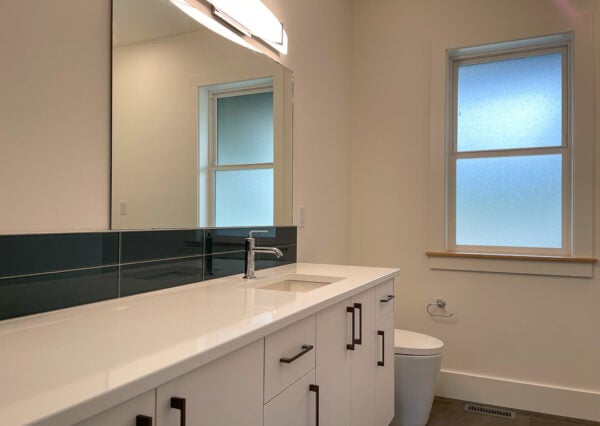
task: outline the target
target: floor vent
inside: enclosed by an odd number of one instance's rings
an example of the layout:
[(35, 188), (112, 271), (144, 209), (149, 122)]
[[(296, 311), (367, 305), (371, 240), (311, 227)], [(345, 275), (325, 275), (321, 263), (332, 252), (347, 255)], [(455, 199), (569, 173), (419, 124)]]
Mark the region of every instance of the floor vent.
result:
[(467, 403), (464, 408), (466, 412), (470, 412), (489, 415), (498, 417), (514, 419), (517, 417), (514, 411), (490, 407), (483, 406), (475, 404)]

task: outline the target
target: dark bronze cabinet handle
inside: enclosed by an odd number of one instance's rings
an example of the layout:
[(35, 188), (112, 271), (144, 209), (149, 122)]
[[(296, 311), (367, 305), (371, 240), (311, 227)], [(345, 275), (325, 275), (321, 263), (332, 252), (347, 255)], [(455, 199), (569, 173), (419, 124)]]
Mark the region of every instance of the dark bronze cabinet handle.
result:
[(362, 345), (362, 304), (360, 303), (354, 303), (354, 308), (359, 310), (359, 337), (354, 339), (354, 343), (359, 344), (357, 345)]
[(283, 357), (278, 360), (282, 363), (291, 363), (302, 356), (309, 352), (309, 351), (313, 349), (313, 345), (305, 345), (307, 344), (301, 346), (302, 350), (298, 353), (295, 355), (291, 357)]
[(354, 340), (355, 332), (355, 311), (354, 307), (347, 307), (347, 313), (351, 313), (352, 329), (351, 339), (351, 343), (347, 344), (347, 350), (355, 350)]
[(319, 426), (319, 416), (320, 418), (319, 411), (319, 386), (314, 384), (310, 384), (312, 385), (309, 385), (309, 389), (311, 392), (315, 392), (316, 396), (316, 425), (314, 426)]
[(153, 422), (152, 417), (147, 416), (143, 415), (137, 415), (136, 418), (136, 426), (152, 426)]
[(186, 400), (185, 398), (177, 397), (171, 397), (170, 403), (171, 407), (171, 408), (176, 409), (180, 411), (180, 426), (185, 426), (186, 424)]
[(378, 360), (377, 365), (383, 367), (385, 364), (385, 336), (384, 331), (380, 330), (378, 330), (377, 334), (383, 338), (381, 339), (382, 345), (382, 357), (381, 361), (379, 361)]
[(396, 297), (393, 295), (388, 295), (387, 298), (383, 299), (380, 299), (380, 303), (387, 303), (394, 299)]

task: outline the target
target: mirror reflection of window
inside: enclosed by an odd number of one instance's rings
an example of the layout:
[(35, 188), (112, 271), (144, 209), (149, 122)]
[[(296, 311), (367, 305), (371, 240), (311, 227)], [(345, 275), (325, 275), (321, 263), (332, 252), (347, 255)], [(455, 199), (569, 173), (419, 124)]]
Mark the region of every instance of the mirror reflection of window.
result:
[(210, 107), (211, 121), (209, 154), (210, 158), (208, 183), (209, 187), (208, 214), (213, 216), (208, 221), (216, 226), (270, 225), (274, 223), (274, 170), (273, 89), (271, 85), (224, 91), (214, 91), (210, 93)]
[[(273, 199), (268, 219), (263, 215), (244, 220), (244, 224), (252, 221), (252, 225), (290, 225), (293, 217), (292, 176), (292, 111), (293, 74), (268, 56), (232, 43), (204, 27), (183, 13), (168, 0), (113, 0), (112, 147), (111, 182), (111, 229), (172, 229), (216, 226), (215, 209), (219, 210), (218, 221), (228, 225), (245, 226), (224, 217), (220, 212), (239, 215), (241, 204), (248, 215), (258, 211), (265, 204), (259, 201), (271, 193)], [(273, 135), (266, 142), (272, 149), (272, 159), (259, 159), (252, 157), (239, 145), (231, 144), (229, 153), (220, 155), (220, 165), (216, 161), (216, 144), (214, 159), (209, 153), (210, 140), (209, 129), (217, 135), (213, 121), (210, 94), (222, 94), (223, 103), (229, 97), (237, 98), (236, 91), (238, 96), (272, 92), (272, 111), (269, 115)], [(231, 187), (250, 180), (255, 181), (243, 192), (250, 200), (244, 201), (232, 191), (218, 191), (217, 203), (225, 202), (223, 209), (215, 205), (215, 185)], [(273, 163), (262, 167), (262, 177), (269, 187), (258, 189), (260, 171), (239, 170), (236, 174), (225, 166)], [(245, 118), (238, 116), (232, 119), (239, 134), (248, 135), (249, 130), (238, 125)], [(232, 152), (248, 158), (223, 161), (223, 156)], [(247, 121), (254, 124), (261, 121), (252, 116)], [(257, 106), (252, 106), (251, 112), (258, 113)], [(265, 176), (272, 173), (272, 180)]]

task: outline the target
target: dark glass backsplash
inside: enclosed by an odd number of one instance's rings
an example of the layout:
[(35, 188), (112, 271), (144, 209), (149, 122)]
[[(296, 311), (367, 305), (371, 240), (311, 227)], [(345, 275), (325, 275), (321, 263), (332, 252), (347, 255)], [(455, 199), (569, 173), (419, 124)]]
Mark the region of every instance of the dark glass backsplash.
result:
[(256, 235), (258, 245), (279, 247), (285, 255), (278, 259), (262, 254), (257, 256), (257, 270), (296, 262), (297, 229), (292, 226), (279, 227), (235, 228), (208, 228), (185, 230), (117, 231), (84, 233), (10, 235), (0, 236), (0, 320), (120, 297), (243, 273), (244, 263), (244, 239), (250, 229), (267, 229), (269, 233)]

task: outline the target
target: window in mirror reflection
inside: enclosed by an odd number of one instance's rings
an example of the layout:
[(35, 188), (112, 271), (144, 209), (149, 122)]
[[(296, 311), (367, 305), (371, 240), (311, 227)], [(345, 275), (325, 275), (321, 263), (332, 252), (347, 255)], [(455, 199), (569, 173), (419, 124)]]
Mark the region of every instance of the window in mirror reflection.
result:
[(209, 91), (209, 113), (211, 118), (209, 124), (209, 155), (210, 159), (207, 184), (209, 197), (207, 213), (211, 216), (207, 220), (217, 226), (269, 225), (274, 223), (273, 207), (274, 203), (273, 172), (274, 165), (273, 92), (272, 85), (246, 86), (241, 89), (231, 89), (224, 91)]

